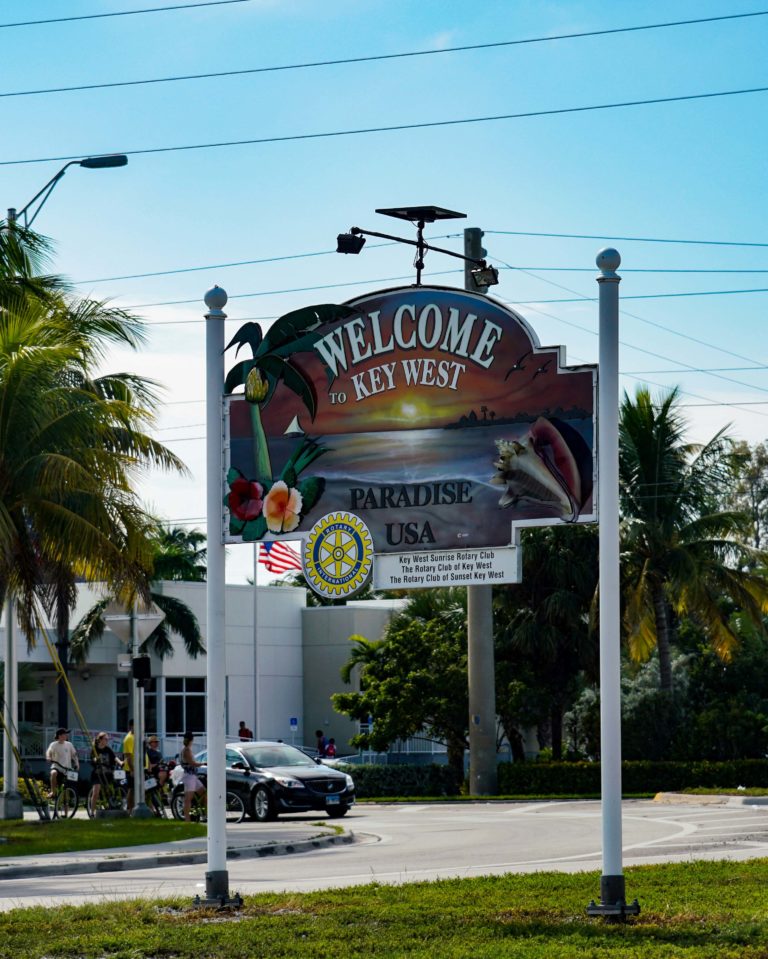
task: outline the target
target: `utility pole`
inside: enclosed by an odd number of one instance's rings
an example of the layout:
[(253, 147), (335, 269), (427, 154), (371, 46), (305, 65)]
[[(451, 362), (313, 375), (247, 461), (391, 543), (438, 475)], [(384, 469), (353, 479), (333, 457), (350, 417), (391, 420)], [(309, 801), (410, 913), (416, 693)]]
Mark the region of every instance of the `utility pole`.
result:
[[(494, 795), (497, 791), (495, 675), (494, 660), (492, 597), (492, 585), (474, 585), (467, 588), (468, 624), (468, 672), (470, 760), (469, 775), (469, 791), (471, 795)], [(483, 259), (486, 253), (481, 244), (483, 232), (480, 228), (466, 228), (464, 232), (464, 255), (474, 261)], [(477, 263), (465, 261), (465, 290), (479, 292), (470, 272)]]

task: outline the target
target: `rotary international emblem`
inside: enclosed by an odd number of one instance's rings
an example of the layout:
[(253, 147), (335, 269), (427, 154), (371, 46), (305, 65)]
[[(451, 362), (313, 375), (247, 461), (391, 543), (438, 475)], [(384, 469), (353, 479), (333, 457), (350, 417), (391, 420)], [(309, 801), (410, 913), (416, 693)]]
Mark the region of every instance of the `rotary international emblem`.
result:
[(361, 589), (370, 577), (373, 560), (373, 542), (369, 529), (363, 521), (353, 514), (345, 512), (327, 513), (313, 526), (305, 543), (303, 555), (305, 577), (312, 590), (322, 596), (333, 599), (348, 598)]

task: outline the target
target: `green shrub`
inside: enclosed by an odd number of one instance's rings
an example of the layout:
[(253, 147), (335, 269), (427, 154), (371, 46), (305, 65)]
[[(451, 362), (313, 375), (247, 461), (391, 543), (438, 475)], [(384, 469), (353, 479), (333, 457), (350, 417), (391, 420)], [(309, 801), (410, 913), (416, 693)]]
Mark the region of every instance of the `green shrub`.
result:
[[(663, 791), (676, 791), (698, 787), (732, 789), (739, 785), (750, 787), (768, 787), (768, 760), (735, 760), (724, 762), (697, 761), (683, 762), (649, 761), (630, 761), (622, 763), (622, 787), (624, 793), (653, 793)], [(505, 763), (498, 766), (498, 794), (525, 795), (581, 795), (600, 794), (600, 766), (599, 762), (557, 763), (532, 763)]]
[(454, 796), (460, 794), (463, 783), (458, 780), (448, 765), (347, 765), (343, 768), (354, 777), (357, 798), (396, 796)]
[[(32, 800), (29, 794), (25, 781), (21, 778), (18, 779), (17, 789), (25, 805), (32, 805)], [(42, 796), (46, 796), (48, 792), (49, 788), (48, 784), (41, 780), (36, 780), (37, 782), (39, 791)], [(0, 791), (4, 790), (4, 782), (2, 777), (0, 775)]]

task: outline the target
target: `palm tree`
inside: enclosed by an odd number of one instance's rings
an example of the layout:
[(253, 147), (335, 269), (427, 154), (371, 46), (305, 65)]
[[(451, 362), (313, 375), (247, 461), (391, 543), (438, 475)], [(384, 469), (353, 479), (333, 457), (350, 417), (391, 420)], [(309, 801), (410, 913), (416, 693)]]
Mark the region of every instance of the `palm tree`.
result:
[(153, 539), (155, 553), (153, 560), (153, 575), (156, 580), (204, 582), (206, 578), (206, 550), (203, 545), (206, 541), (206, 535), (198, 529), (187, 530), (180, 527), (165, 526), (160, 524)]
[(576, 699), (582, 675), (596, 678), (598, 656), (596, 635), (592, 627), (590, 614), (598, 579), (598, 542), (595, 527), (566, 524), (527, 531), (523, 543), (523, 577), (520, 583), (496, 589), (494, 597), (494, 613), (498, 688), (497, 707), (508, 739), (513, 746), (520, 739), (520, 727), (549, 721), (553, 758), (561, 759), (563, 715)]
[[(40, 603), (57, 619), (59, 655), (66, 667), (70, 609), (77, 577), (107, 580), (117, 589), (129, 584), (146, 593), (149, 519), (138, 504), (133, 489), (133, 475), (144, 466), (183, 470), (183, 463), (143, 430), (151, 424), (156, 396), (152, 382), (128, 372), (93, 378), (91, 371), (111, 343), (136, 348), (143, 340), (141, 324), (135, 317), (101, 303), (67, 297), (63, 281), (36, 274), (47, 249), (46, 242), (35, 234), (13, 228), (0, 241), (0, 608), (9, 589), (19, 597), (20, 618), (32, 645), (36, 627), (41, 626)], [(60, 723), (66, 726), (66, 696), (60, 695)]]
[(34, 299), (47, 303), (55, 299), (68, 289), (68, 284), (59, 276), (42, 274), (41, 268), (50, 257), (51, 251), (50, 241), (38, 234), (19, 225), (0, 221), (0, 310)]
[[(198, 531), (187, 531), (156, 524), (151, 534), (153, 554), (150, 576), (154, 582), (164, 579), (199, 582), (205, 580), (205, 567), (190, 561), (205, 555), (205, 551), (199, 548), (206, 536)], [(173, 655), (172, 634), (180, 636), (188, 655), (193, 658), (205, 653), (199, 624), (195, 615), (187, 604), (150, 586), (148, 597), (166, 616), (141, 645), (138, 652), (142, 654), (153, 652), (161, 659)], [(106, 628), (105, 609), (115, 598), (126, 602), (126, 597), (109, 595), (98, 602), (86, 613), (71, 635), (71, 652), (73, 661), (79, 664), (86, 662), (92, 644), (101, 638)], [(130, 606), (130, 597), (125, 605)]]
[(625, 606), (624, 615), (631, 654), (638, 659), (647, 658), (654, 646), (658, 649), (661, 690), (672, 691), (671, 648), (675, 641), (678, 615), (687, 614), (696, 618), (706, 629), (712, 646), (721, 658), (727, 661), (738, 644), (738, 635), (729, 622), (726, 599), (758, 625), (768, 607), (768, 590), (764, 579), (748, 567), (759, 554), (747, 545), (748, 519), (742, 512), (720, 509), (729, 478), (729, 440), (722, 430), (703, 445), (685, 442), (685, 423), (677, 405), (679, 393), (676, 389), (654, 401), (646, 387), (641, 387), (633, 400), (625, 394), (620, 413), (620, 469)]

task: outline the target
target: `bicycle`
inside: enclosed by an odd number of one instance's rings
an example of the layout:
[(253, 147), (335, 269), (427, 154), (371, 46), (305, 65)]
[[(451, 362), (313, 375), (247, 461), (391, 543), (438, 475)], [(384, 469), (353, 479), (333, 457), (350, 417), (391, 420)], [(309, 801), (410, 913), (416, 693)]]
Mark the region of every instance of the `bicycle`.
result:
[(53, 802), (53, 819), (65, 819), (72, 818), (78, 809), (79, 801), (77, 791), (73, 783), (77, 782), (79, 775), (78, 770), (70, 767), (65, 767), (55, 764), (57, 771), (57, 787), (50, 797)]
[(110, 778), (105, 774), (100, 777), (98, 796), (95, 799), (96, 784), (92, 785), (89, 790), (86, 805), (86, 810), (89, 818), (96, 818), (99, 814), (124, 810), (127, 793), (126, 782), (126, 773), (122, 770), (114, 769)]
[[(227, 791), (225, 801), (225, 815), (227, 824), (234, 824), (242, 822), (245, 817), (246, 811), (243, 799), (235, 792)], [(195, 793), (193, 797), (190, 809), (190, 820), (194, 822), (207, 822), (207, 808), (199, 794)], [(177, 787), (172, 794), (171, 803), (171, 810), (173, 817), (179, 820), (184, 820), (184, 792), (183, 787)]]
[(168, 795), (168, 782), (161, 785), (155, 776), (150, 775), (145, 778), (145, 797), (147, 806), (151, 809), (154, 815), (159, 818), (167, 818), (166, 800)]

